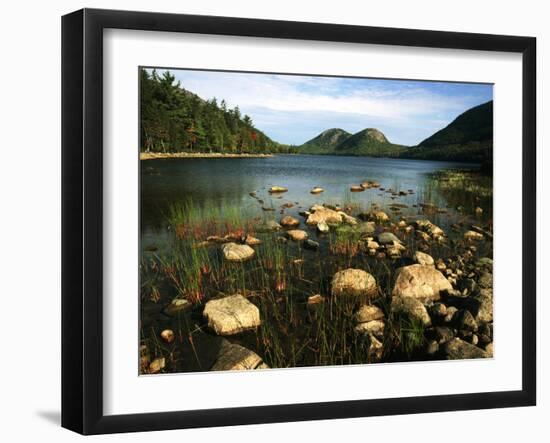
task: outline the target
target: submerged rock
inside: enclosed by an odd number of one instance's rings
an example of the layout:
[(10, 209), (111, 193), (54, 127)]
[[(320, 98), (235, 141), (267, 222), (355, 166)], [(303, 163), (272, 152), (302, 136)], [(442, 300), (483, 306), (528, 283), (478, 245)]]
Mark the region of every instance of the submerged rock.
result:
[(186, 309), (188, 309), (192, 307), (192, 305), (188, 300), (180, 298), (174, 298), (171, 302), (171, 303), (166, 306), (163, 311), (166, 315), (173, 316), (177, 313)]
[(350, 191), (353, 192), (362, 192), (366, 189), (363, 186), (359, 185), (353, 185), (350, 187)]
[(260, 239), (257, 238), (250, 235), (247, 235), (245, 239), (245, 244), (250, 246), (257, 245), (258, 245), (262, 243)]
[(220, 348), (217, 359), (211, 369), (212, 371), (233, 370), (244, 370), (263, 369), (268, 367), (256, 353), (240, 345), (231, 343), (227, 340), (223, 338)]
[(426, 327), (431, 325), (431, 319), (424, 305), (417, 298), (409, 297), (393, 297), (392, 299), (391, 308), (394, 313), (400, 315), (406, 315), (412, 320), (420, 321), (422, 325)]
[(361, 183), (361, 186), (365, 189), (373, 188), (377, 188), (381, 185), (377, 182), (372, 180), (366, 180)]
[(287, 236), (292, 240), (297, 242), (304, 241), (308, 238), (308, 234), (306, 231), (302, 230), (290, 230), (286, 232)]
[(281, 218), (280, 225), (287, 228), (296, 227), (300, 225), (300, 221), (297, 219), (289, 215), (285, 215), (282, 219)]
[(288, 191), (288, 189), (284, 187), (278, 186), (273, 186), (269, 188), (269, 193), (283, 193)]
[(318, 205), (316, 205), (311, 208), (311, 213), (306, 220), (306, 224), (309, 225), (316, 226), (318, 223), (323, 222), (329, 225), (332, 224), (338, 224), (342, 223), (342, 217), (337, 211)]
[(258, 232), (268, 232), (277, 231), (283, 228), (282, 227), (282, 226), (274, 220), (267, 220), (266, 222), (257, 226), (256, 226), (255, 230)]
[(491, 356), (485, 351), (459, 338), (454, 338), (446, 343), (443, 347), (443, 352), (446, 358), (451, 360), (460, 359), (464, 359), (487, 358)]
[(319, 243), (310, 239), (306, 239), (303, 243), (303, 247), (310, 250), (316, 250), (320, 247)]
[(229, 243), (225, 243), (222, 247), (222, 251), (224, 256), (226, 260), (240, 262), (245, 261), (251, 258), (255, 255), (255, 251), (248, 245), (244, 244), (239, 244), (231, 242)]
[(375, 296), (377, 289), (376, 279), (370, 274), (363, 270), (350, 268), (336, 273), (332, 278), (331, 287), (332, 296)]
[(446, 290), (452, 290), (452, 286), (443, 275), (443, 274), (431, 266), (427, 266), (418, 264), (408, 266), (397, 269), (397, 276), (392, 295), (395, 297), (411, 297), (416, 298), (424, 302), (429, 301), (436, 301), (440, 299), (440, 292)]
[(224, 298), (212, 300), (206, 303), (203, 313), (204, 318), (208, 321), (208, 326), (212, 329), (219, 335), (230, 335), (238, 333), (248, 329), (253, 329), (261, 325), (259, 309), (240, 294), (235, 294)]
[(312, 194), (318, 194), (324, 192), (324, 189), (321, 187), (315, 187), (309, 192)]

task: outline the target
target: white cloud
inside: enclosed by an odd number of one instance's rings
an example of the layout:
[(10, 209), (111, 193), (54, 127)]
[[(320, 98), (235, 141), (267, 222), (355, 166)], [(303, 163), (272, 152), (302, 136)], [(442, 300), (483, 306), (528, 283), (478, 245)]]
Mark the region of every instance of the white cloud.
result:
[(205, 98), (217, 97), (225, 99), (228, 104), (242, 108), (251, 107), (259, 107), (277, 111), (322, 111), (362, 115), (392, 119), (402, 119), (420, 114), (430, 114), (465, 109), (467, 98), (451, 100), (447, 97), (436, 95), (428, 91), (419, 89), (409, 89), (405, 91), (395, 91), (378, 88), (371, 88), (354, 91), (339, 92), (338, 79), (291, 76), (240, 74), (226, 74), (221, 77), (218, 73), (193, 72), (175, 76), (182, 79), (182, 86)]

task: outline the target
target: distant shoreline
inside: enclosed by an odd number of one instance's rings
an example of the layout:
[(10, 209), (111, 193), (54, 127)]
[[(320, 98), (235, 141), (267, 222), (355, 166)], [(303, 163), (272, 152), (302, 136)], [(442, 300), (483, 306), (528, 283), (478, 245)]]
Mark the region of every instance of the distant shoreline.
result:
[(269, 158), (275, 156), (272, 154), (255, 154), (243, 153), (239, 154), (229, 153), (193, 153), (187, 152), (167, 153), (145, 152), (140, 152), (140, 160), (162, 159), (175, 158)]

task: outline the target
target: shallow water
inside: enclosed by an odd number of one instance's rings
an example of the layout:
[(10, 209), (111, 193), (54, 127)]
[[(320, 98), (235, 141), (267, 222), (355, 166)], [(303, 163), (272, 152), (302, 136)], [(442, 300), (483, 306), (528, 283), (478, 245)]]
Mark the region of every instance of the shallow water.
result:
[[(431, 219), (444, 229), (456, 221), (454, 210), (458, 205), (470, 209), (474, 203), (469, 195), (460, 192), (452, 195), (441, 192), (429, 174), (446, 169), (459, 169), (478, 170), (478, 165), (447, 162), (380, 158), (332, 156), (279, 155), (271, 158), (171, 159), (141, 161), (141, 231), (143, 247), (154, 245), (161, 248), (165, 242), (167, 219), (170, 205), (192, 199), (195, 204), (210, 203), (228, 206), (237, 205), (247, 212), (276, 216), (282, 204), (291, 203), (296, 205), (286, 210), (286, 214), (295, 215), (315, 204), (325, 203), (342, 205), (346, 203), (358, 204), (367, 209), (371, 203), (379, 203), (384, 210), (393, 203), (408, 205), (402, 212), (411, 216), (419, 211), (411, 205), (430, 201), (440, 207), (451, 206), (450, 214), (438, 214)], [(406, 196), (400, 196), (392, 200), (389, 193), (374, 188), (358, 193), (349, 192), (351, 184), (360, 184), (365, 179), (378, 181), (382, 187), (399, 191), (412, 189), (414, 193)], [(270, 195), (267, 191), (271, 185), (285, 186), (289, 191), (279, 195)], [(326, 191), (317, 195), (310, 194), (310, 189), (319, 185)], [(483, 220), (491, 216), (492, 209), (490, 204), (485, 204)], [(264, 202), (262, 206), (248, 194), (254, 191)], [(276, 213), (262, 212), (260, 206), (276, 208)]]

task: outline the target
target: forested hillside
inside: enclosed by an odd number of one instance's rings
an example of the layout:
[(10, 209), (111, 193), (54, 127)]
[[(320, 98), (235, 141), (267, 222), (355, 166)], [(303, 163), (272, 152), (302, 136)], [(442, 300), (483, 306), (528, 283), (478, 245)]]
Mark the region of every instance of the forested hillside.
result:
[(493, 100), (472, 108), (460, 115), (447, 126), (423, 141), (417, 146), (411, 148), (404, 153), (410, 158), (457, 161), (477, 162), (490, 167), (493, 156)]
[(140, 70), (140, 151), (145, 152), (202, 152), (247, 153), (289, 152), (292, 148), (278, 143), (272, 140), (254, 126), (249, 115), (242, 115), (238, 107), (229, 109), (223, 99), (219, 104), (216, 99), (206, 100), (184, 89), (171, 73), (165, 71), (161, 76), (155, 71), (149, 72), (145, 69)]

